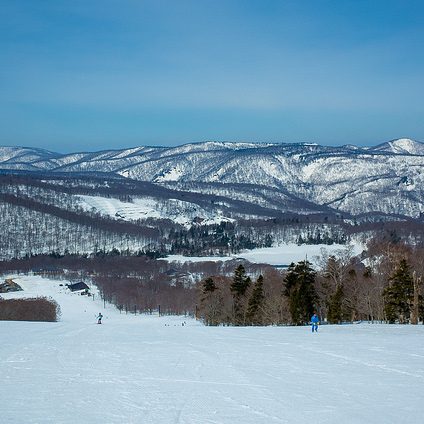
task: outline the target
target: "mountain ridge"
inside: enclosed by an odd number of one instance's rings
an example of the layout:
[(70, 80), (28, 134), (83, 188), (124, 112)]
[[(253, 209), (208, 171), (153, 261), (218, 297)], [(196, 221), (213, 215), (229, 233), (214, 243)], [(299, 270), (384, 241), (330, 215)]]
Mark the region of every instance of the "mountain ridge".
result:
[[(270, 193), (262, 197), (265, 207), (277, 208), (272, 196), (290, 195), (324, 208), (330, 208), (354, 215), (373, 212), (395, 215), (399, 214), (419, 218), (424, 211), (424, 157), (424, 144), (408, 138), (401, 138), (370, 147), (361, 147), (352, 145), (340, 146), (324, 146), (313, 143), (250, 143), (209, 141), (198, 143), (190, 143), (172, 147), (137, 146), (127, 149), (105, 150), (94, 152), (81, 152), (62, 154), (38, 148), (0, 146), (0, 171), (5, 172), (40, 172), (51, 174), (59, 173), (73, 175), (96, 173), (168, 186), (178, 184), (179, 190), (196, 191), (200, 188), (192, 188), (198, 183), (207, 183), (209, 192), (213, 193), (215, 183), (219, 183), (228, 188), (234, 198), (241, 198), (245, 194), (243, 184), (250, 184), (260, 193), (264, 186)], [(253, 196), (258, 202), (259, 194)]]

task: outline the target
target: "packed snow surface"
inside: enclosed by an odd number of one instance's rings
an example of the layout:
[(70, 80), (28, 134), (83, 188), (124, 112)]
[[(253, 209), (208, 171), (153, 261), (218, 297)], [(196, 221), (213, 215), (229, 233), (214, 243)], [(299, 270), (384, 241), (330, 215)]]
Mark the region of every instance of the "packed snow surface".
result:
[(298, 245), (293, 243), (289, 243), (274, 247), (266, 248), (261, 248), (243, 251), (235, 255), (219, 257), (220, 256), (202, 257), (191, 257), (180, 255), (170, 255), (163, 259), (172, 262), (191, 262), (214, 261), (227, 261), (233, 259), (245, 259), (253, 263), (263, 263), (278, 266), (276, 265), (287, 266), (293, 262), (295, 263), (306, 259), (316, 267), (319, 262), (319, 257), (326, 253), (330, 255), (332, 254), (337, 256), (339, 252), (342, 252), (350, 248), (353, 255), (358, 255), (362, 252), (363, 248), (360, 244), (344, 245), (337, 244), (329, 245), (320, 244), (316, 245)]
[[(341, 423), (422, 424), (424, 409), (422, 398), (424, 386), (424, 326), (395, 326), (372, 324), (321, 326), (317, 334), (311, 334), (309, 327), (207, 327), (188, 317), (165, 317), (121, 314), (108, 304), (104, 310), (100, 299), (69, 293), (59, 282), (30, 276), (20, 276), (14, 280), (24, 288), (23, 292), (7, 294), (3, 297), (18, 297), (42, 294), (55, 298), (62, 307), (62, 319), (59, 323), (0, 322), (0, 375), (1, 423), (41, 423), (86, 424), (101, 423), (204, 424)], [(104, 323), (97, 326), (95, 317), (100, 310), (104, 316)]]

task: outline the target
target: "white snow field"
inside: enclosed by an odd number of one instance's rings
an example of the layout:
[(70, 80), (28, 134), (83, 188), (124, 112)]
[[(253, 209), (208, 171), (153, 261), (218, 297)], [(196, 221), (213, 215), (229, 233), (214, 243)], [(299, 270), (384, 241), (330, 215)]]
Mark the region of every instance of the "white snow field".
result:
[(353, 255), (359, 255), (365, 247), (357, 243), (346, 245), (337, 244), (329, 245), (322, 244), (312, 245), (288, 243), (274, 247), (266, 248), (260, 248), (249, 250), (245, 250), (231, 256), (226, 256), (192, 257), (180, 255), (169, 255), (161, 260), (172, 262), (192, 262), (215, 261), (226, 261), (234, 259), (245, 259), (253, 263), (263, 263), (273, 265), (290, 265), (291, 262), (298, 262), (306, 259), (314, 265), (317, 265), (318, 259), (325, 252), (330, 255), (333, 254), (337, 256), (339, 252), (343, 252), (350, 248)]
[(154, 198), (144, 197), (139, 198), (134, 197), (131, 202), (124, 202), (118, 199), (98, 196), (79, 195), (79, 206), (85, 210), (89, 211), (94, 210), (99, 212), (104, 215), (114, 218), (118, 217), (128, 221), (132, 220), (152, 218), (163, 219), (170, 219), (189, 228), (193, 225), (193, 218), (200, 217), (204, 219), (203, 224), (218, 224), (223, 221), (233, 221), (233, 220), (220, 214), (216, 215), (217, 212), (209, 212), (205, 210), (198, 205), (176, 199), (170, 199), (161, 202)]
[[(21, 276), (13, 279), (24, 288), (24, 292), (5, 294), (4, 298), (47, 295), (56, 299), (62, 307), (62, 319), (59, 323), (0, 322), (0, 422), (23, 424), (34, 423), (75, 424), (116, 423), (195, 424), (352, 423), (415, 424), (424, 421), (424, 326), (396, 326), (368, 324), (320, 327), (318, 334), (311, 334), (309, 327), (206, 327), (194, 320), (181, 317), (165, 317), (121, 314), (110, 305), (104, 309), (100, 300), (69, 293), (55, 281), (32, 276)], [(95, 316), (100, 310), (104, 315), (104, 323), (97, 326)]]

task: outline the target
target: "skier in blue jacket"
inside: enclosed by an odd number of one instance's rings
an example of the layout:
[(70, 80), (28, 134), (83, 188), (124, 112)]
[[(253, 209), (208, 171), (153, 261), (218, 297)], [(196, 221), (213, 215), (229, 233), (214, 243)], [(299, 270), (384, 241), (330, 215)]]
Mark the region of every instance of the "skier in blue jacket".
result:
[(315, 312), (311, 318), (312, 330), (313, 333), (314, 331), (317, 332), (318, 330), (319, 319), (318, 317)]

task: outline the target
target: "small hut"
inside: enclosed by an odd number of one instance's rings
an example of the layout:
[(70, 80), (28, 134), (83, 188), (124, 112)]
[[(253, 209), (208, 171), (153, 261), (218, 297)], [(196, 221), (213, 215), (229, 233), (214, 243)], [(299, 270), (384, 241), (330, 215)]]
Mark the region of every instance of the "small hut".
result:
[(78, 283), (68, 284), (67, 287), (72, 291), (70, 292), (83, 291), (89, 291), (89, 287), (83, 282), (76, 282)]

